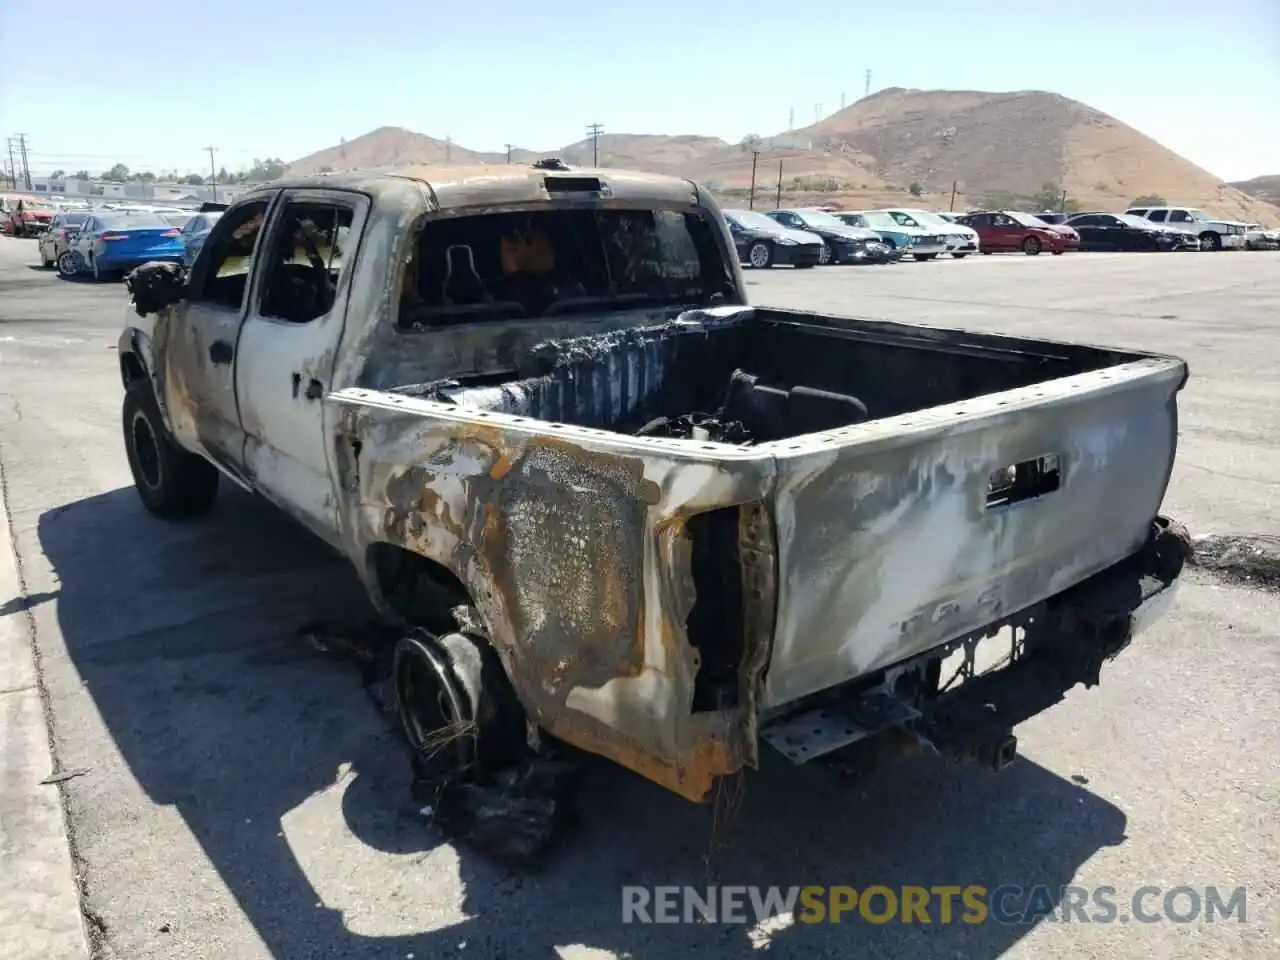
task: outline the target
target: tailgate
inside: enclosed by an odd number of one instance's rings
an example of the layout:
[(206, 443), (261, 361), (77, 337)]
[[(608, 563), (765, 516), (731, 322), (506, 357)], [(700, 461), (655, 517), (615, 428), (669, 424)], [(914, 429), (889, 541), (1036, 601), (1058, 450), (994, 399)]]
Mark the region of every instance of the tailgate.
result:
[[(1126, 557), (1143, 544), (1163, 498), (1172, 467), (1177, 437), (1176, 395), (1186, 379), (1186, 364), (1174, 358), (1151, 358), (862, 425), (769, 444), (778, 466), (775, 509), (779, 552), (777, 621), (763, 705), (774, 708), (894, 663), (976, 630), (1055, 594)], [(1017, 464), (1015, 487), (1001, 495), (991, 492), (992, 474)]]

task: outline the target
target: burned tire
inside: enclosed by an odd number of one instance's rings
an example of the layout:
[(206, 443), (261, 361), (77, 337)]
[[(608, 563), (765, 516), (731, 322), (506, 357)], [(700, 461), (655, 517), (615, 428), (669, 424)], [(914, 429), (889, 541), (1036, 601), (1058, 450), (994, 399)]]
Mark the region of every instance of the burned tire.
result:
[(1036, 237), (1030, 236), (1025, 238), (1022, 244), (1023, 252), (1028, 256), (1036, 256), (1040, 254), (1042, 250), (1042, 242)]
[(403, 735), (412, 751), (420, 773), (443, 776), (470, 769), (498, 769), (513, 762), (524, 749), (523, 716), (500, 661), (487, 640), (457, 631), (438, 636), (420, 629), (401, 639), (395, 649), (392, 675), (396, 707)]
[(216, 498), (219, 478), (217, 469), (200, 457), (180, 448), (172, 438), (164, 424), (149, 382), (144, 379), (131, 383), (126, 390), (122, 411), (122, 425), (127, 458), (139, 496), (147, 510), (158, 518), (172, 521), (189, 519), (207, 512)]

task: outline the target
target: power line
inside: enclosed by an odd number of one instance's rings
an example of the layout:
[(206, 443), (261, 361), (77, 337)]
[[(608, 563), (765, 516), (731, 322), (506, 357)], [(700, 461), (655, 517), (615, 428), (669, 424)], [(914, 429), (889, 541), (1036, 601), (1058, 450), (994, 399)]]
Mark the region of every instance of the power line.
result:
[(598, 150), (599, 138), (603, 130), (603, 126), (599, 123), (590, 123), (586, 128), (588, 136), (592, 139), (593, 159), (593, 167), (599, 166), (598, 155)]

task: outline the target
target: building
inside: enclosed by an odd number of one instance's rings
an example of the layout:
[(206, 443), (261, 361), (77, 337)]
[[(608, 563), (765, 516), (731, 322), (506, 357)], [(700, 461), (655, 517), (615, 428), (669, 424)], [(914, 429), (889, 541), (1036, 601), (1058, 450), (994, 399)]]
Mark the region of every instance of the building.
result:
[(32, 177), (32, 187), (28, 192), (20, 182), (15, 190), (36, 195), (54, 195), (69, 199), (127, 200), (154, 203), (198, 203), (216, 200), (220, 202), (230, 202), (260, 184), (240, 184), (196, 185), (166, 182), (117, 182), (98, 179), (83, 180), (71, 178)]

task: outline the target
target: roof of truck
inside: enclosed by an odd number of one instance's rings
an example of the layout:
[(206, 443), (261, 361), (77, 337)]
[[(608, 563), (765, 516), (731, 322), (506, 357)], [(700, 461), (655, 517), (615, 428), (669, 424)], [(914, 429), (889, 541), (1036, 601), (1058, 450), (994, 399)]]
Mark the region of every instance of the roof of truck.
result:
[(321, 174), (299, 178), (283, 178), (264, 185), (252, 194), (268, 189), (297, 188), (339, 188), (369, 193), (376, 200), (396, 183), (407, 179), (418, 181), (430, 187), (442, 209), (501, 205), (549, 200), (547, 184), (558, 181), (568, 188), (585, 180), (597, 179), (608, 188), (608, 197), (615, 199), (630, 199), (642, 202), (688, 204), (696, 201), (693, 181), (671, 176), (608, 168), (565, 168), (551, 169), (524, 164), (442, 166), (416, 166), (368, 169), (350, 172)]

